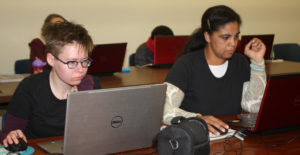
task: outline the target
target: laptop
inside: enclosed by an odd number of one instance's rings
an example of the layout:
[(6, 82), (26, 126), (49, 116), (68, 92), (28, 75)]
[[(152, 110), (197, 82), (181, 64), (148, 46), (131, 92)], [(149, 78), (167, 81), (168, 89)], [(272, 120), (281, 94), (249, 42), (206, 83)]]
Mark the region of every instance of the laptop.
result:
[(300, 125), (300, 74), (292, 74), (288, 75), (279, 75), (269, 76), (268, 78), (266, 87), (262, 101), (259, 112), (256, 114), (240, 114), (240, 121), (232, 121), (228, 123), (231, 127), (231, 128), (236, 129), (245, 128), (253, 132), (264, 131), (273, 131), (281, 129), (286, 129), (296, 127)]
[(163, 109), (166, 91), (166, 84), (152, 84), (150, 85), (146, 85), (127, 87), (94, 90), (77, 92), (68, 95), (64, 141), (41, 142), (37, 144), (39, 147), (50, 153), (56, 153), (60, 149), (59, 153), (77, 155), (87, 154), (91, 155), (108, 154), (151, 147), (153, 146), (153, 141), (156, 135), (160, 131), (163, 115)]
[(111, 75), (115, 72), (121, 72), (125, 55), (127, 44), (128, 43), (114, 43), (112, 44), (101, 44), (95, 45), (90, 57), (94, 60), (93, 61), (88, 69), (88, 74), (99, 75)]
[(183, 50), (185, 44), (189, 38), (189, 36), (170, 36), (166, 37), (160, 36), (162, 37), (155, 37), (154, 40), (154, 65), (158, 65), (173, 64), (181, 51)]
[(268, 60), (272, 58), (271, 55), (273, 46), (274, 36), (276, 35), (272, 34), (262, 34), (258, 35), (243, 35), (242, 34), (241, 39), (237, 47), (237, 52), (244, 55), (244, 51), (245, 47), (250, 41), (250, 40), (254, 38), (258, 38), (262, 40), (264, 43), (266, 47), (266, 51), (264, 57), (265, 60)]

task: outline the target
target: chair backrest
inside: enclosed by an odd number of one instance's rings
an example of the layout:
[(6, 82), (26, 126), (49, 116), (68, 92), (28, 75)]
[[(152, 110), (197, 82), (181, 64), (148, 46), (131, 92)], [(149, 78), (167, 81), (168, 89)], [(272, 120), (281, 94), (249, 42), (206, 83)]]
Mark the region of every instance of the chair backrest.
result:
[(300, 62), (300, 46), (296, 43), (282, 43), (280, 44), (274, 44), (273, 48), (275, 57), (277, 59), (282, 59), (290, 61), (295, 61)]
[(129, 65), (131, 66), (135, 66), (135, 53), (134, 53), (130, 55), (129, 58)]
[(21, 60), (16, 60), (14, 66), (15, 64), (14, 68), (15, 66), (15, 74), (17, 74), (30, 73), (30, 60), (28, 59), (19, 59)]

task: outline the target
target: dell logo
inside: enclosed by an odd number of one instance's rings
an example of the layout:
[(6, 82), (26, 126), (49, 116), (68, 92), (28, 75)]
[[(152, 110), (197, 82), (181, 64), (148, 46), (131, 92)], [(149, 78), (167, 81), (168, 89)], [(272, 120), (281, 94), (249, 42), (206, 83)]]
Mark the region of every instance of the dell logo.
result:
[(120, 128), (118, 127), (122, 126), (123, 122), (123, 118), (120, 116), (116, 116), (112, 118), (111, 122), (111, 126), (114, 128)]

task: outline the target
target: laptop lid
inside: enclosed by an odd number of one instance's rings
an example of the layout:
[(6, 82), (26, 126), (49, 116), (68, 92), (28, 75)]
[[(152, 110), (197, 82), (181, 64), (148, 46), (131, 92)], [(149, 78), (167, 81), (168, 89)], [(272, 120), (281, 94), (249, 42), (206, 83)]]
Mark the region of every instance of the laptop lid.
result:
[(150, 147), (152, 146), (152, 142), (155, 135), (159, 132), (162, 121), (163, 107), (165, 99), (166, 88), (166, 84), (155, 84), (149, 85), (96, 90), (77, 92), (68, 95), (66, 119), (63, 153), (75, 155), (78, 154), (91, 154), (89, 155), (107, 154)]
[(249, 42), (250, 40), (254, 38), (258, 38), (262, 40), (264, 43), (266, 47), (266, 52), (264, 58), (266, 60), (271, 59), (271, 54), (273, 46), (274, 36), (276, 35), (272, 34), (261, 34), (257, 35), (242, 35), (241, 39), (237, 47), (237, 52), (244, 55), (244, 51), (245, 47)]
[(125, 55), (127, 44), (128, 43), (115, 43), (113, 44), (101, 44), (95, 45), (90, 57), (94, 60), (93, 61), (88, 69), (88, 74), (101, 75), (111, 74), (115, 72), (121, 72)]
[(240, 127), (247, 128), (254, 132), (260, 131), (264, 131), (269, 130), (295, 126), (300, 125), (300, 74), (292, 74), (290, 75), (285, 75), (269, 76), (268, 79), (265, 91), (260, 108), (259, 113), (257, 114), (241, 115), (243, 116), (241, 122), (236, 123), (232, 122), (229, 124), (234, 128)]
[(155, 37), (154, 40), (154, 65), (167, 64), (173, 64), (178, 56), (178, 55), (183, 49), (186, 42), (189, 38), (189, 36), (175, 36), (169, 37), (171, 36), (166, 37), (160, 36), (162, 37)]
[(264, 95), (256, 123), (254, 131), (259, 131), (278, 128), (295, 126), (296, 125), (300, 125), (300, 114), (299, 116), (300, 110), (300, 74), (291, 75), (271, 76), (268, 80), (266, 89), (266, 93)]

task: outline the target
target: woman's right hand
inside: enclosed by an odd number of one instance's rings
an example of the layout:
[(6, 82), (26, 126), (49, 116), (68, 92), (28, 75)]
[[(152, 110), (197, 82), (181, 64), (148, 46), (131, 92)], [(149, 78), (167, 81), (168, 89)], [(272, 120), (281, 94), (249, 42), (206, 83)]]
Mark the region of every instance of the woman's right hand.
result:
[(207, 115), (203, 116), (197, 116), (204, 120), (207, 124), (208, 126), (209, 132), (214, 134), (216, 135), (220, 135), (220, 134), (217, 130), (212, 127), (212, 125), (216, 127), (222, 131), (224, 132), (226, 131), (224, 130), (229, 128), (229, 126), (221, 120), (211, 115)]
[(3, 145), (6, 147), (8, 147), (9, 144), (13, 144), (13, 143), (17, 144), (19, 143), (18, 138), (20, 138), (24, 139), (24, 140), (27, 144), (27, 140), (26, 137), (20, 129), (15, 130), (9, 132), (9, 133), (3, 141)]
[(245, 53), (244, 51), (245, 55), (246, 55), (251, 59), (255, 60), (256, 61), (260, 61), (264, 59), (264, 56), (266, 51), (266, 47), (264, 43), (259, 39), (257, 38), (253, 38), (245, 47)]

